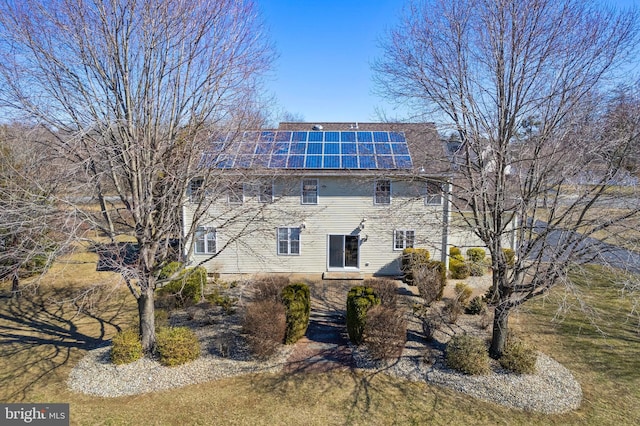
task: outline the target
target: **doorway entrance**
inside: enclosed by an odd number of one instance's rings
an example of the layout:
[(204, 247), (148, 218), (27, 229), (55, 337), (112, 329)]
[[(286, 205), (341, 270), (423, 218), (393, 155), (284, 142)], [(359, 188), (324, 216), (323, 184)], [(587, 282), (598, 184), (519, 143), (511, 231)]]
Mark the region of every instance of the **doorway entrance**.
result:
[(351, 235), (329, 235), (328, 250), (328, 266), (329, 270), (335, 270), (348, 269), (355, 270), (359, 268), (359, 237)]

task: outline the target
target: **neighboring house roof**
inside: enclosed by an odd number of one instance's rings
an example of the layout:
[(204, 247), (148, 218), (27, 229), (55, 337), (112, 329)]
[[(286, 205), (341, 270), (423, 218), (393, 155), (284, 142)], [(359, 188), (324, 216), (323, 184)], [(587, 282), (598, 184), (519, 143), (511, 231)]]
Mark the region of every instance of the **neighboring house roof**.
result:
[(203, 155), (202, 161), (205, 166), (226, 169), (249, 169), (258, 168), (315, 171), (395, 171), (409, 173), (418, 171), (428, 175), (441, 176), (450, 171), (450, 163), (433, 124), (369, 123), (311, 123), (285, 122), (275, 129), (239, 132), (222, 132), (212, 139), (210, 150)]

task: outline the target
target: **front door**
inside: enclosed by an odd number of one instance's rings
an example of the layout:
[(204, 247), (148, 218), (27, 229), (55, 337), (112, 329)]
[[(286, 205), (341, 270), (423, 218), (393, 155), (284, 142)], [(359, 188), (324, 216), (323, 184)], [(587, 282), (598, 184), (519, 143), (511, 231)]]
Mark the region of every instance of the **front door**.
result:
[(351, 235), (329, 235), (328, 263), (329, 269), (358, 269), (359, 263), (359, 237)]

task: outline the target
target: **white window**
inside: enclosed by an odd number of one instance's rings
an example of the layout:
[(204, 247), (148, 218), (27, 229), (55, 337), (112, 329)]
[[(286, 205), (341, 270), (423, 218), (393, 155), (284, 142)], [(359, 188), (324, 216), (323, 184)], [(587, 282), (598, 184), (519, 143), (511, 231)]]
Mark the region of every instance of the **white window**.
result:
[(265, 183), (257, 185), (257, 193), (258, 201), (262, 203), (271, 203), (273, 200), (273, 185), (270, 181), (269, 183)]
[(202, 188), (204, 184), (204, 179), (200, 178), (195, 178), (190, 181), (188, 190), (189, 196), (191, 202), (197, 202), (201, 194)]
[(391, 200), (391, 181), (387, 179), (382, 179), (380, 180), (375, 180), (374, 204), (390, 204)]
[(413, 248), (415, 239), (415, 230), (394, 230), (394, 250), (402, 250), (406, 248)]
[(244, 191), (243, 184), (239, 183), (241, 184), (230, 185), (227, 190), (227, 196), (229, 204), (242, 204), (244, 201)]
[(278, 255), (300, 255), (300, 228), (277, 228), (278, 250)]
[(318, 204), (318, 179), (302, 179), (302, 204)]
[(443, 183), (436, 181), (426, 181), (426, 188), (425, 205), (441, 205), (443, 197)]
[(216, 232), (215, 228), (207, 227), (198, 227), (195, 234), (195, 254), (216, 254)]

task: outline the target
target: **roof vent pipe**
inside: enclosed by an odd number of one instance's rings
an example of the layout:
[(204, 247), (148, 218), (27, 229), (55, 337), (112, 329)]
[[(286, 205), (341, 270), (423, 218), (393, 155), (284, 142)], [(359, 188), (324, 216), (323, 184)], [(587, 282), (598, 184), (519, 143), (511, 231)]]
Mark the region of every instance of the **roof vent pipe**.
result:
[(323, 126), (321, 125), (314, 125), (312, 129), (318, 131), (322, 130), (323, 128)]

